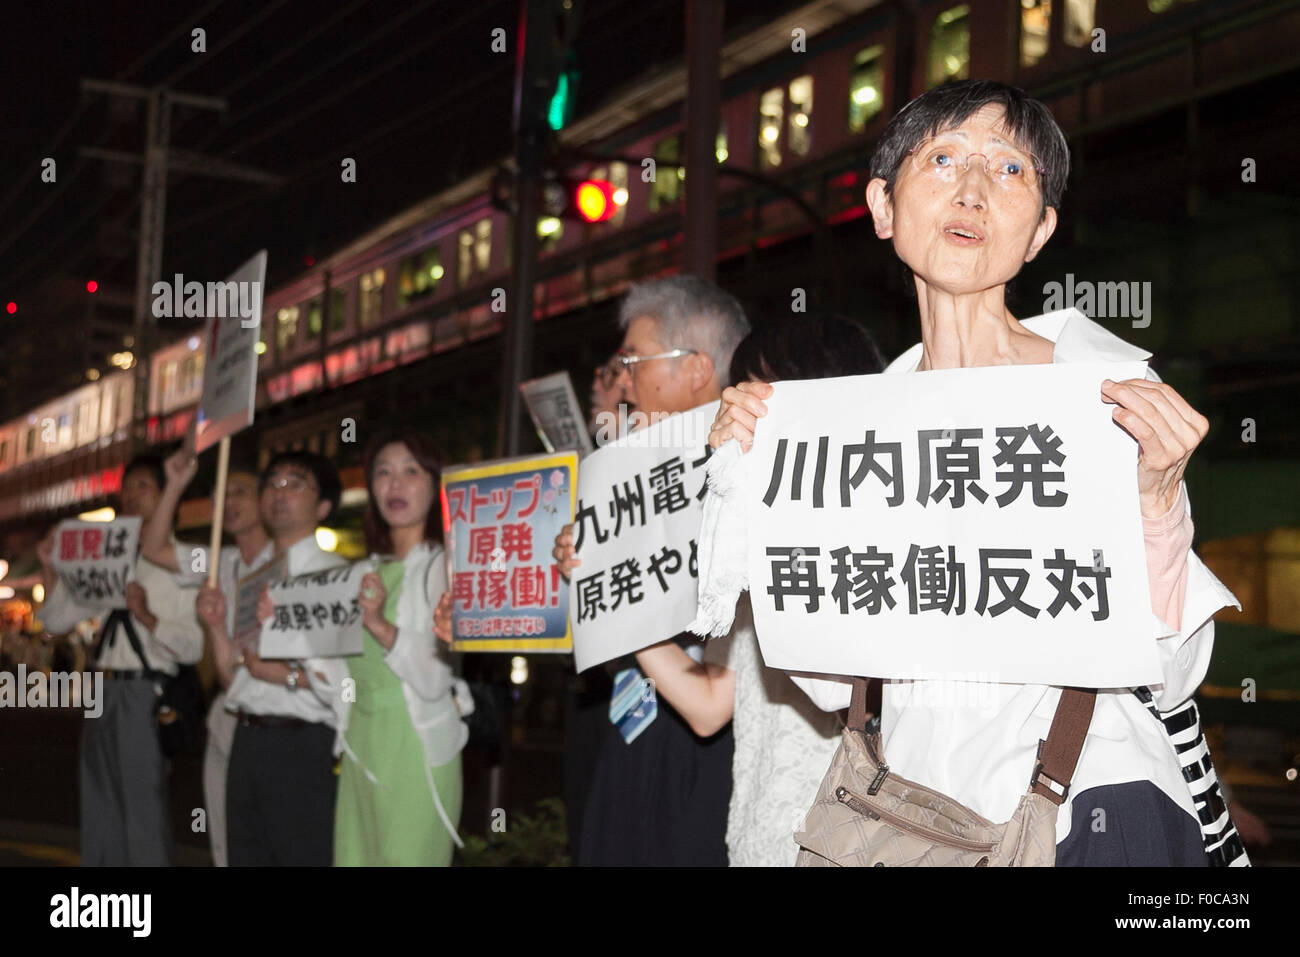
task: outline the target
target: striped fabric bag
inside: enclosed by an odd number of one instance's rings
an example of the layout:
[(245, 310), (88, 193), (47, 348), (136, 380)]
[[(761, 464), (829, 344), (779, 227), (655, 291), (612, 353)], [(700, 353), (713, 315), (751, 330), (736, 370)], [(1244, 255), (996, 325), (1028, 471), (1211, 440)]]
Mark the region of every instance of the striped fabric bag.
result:
[(1160, 713), (1154, 704), (1152, 693), (1143, 686), (1133, 691), (1155, 718), (1163, 723), (1180, 762), (1184, 779), (1190, 788), (1197, 813), (1207, 856), (1211, 867), (1250, 867), (1249, 858), (1229, 814), (1201, 727), (1198, 711), (1193, 698), (1168, 713)]

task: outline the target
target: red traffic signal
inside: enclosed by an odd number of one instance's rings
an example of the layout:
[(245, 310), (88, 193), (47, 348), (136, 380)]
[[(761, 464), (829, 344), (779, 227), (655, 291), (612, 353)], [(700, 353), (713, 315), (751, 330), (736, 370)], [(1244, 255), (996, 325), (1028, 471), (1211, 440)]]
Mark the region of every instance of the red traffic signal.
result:
[(98, 290), (98, 285), (97, 281), (93, 280), (89, 280), (86, 284), (86, 291), (92, 294)]
[(574, 203), (580, 218), (589, 223), (603, 222), (613, 217), (617, 211), (617, 205), (614, 198), (614, 187), (609, 181), (589, 179), (581, 182), (577, 185), (574, 195)]

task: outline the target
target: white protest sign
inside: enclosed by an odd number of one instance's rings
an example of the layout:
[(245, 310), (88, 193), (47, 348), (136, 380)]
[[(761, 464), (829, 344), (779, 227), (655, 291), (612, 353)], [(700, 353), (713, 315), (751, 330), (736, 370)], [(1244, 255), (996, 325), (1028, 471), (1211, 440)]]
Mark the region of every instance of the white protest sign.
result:
[[(259, 338), (267, 254), (264, 249), (242, 265), (223, 283), (209, 283), (207, 306), (207, 322), (204, 333), (205, 355), (202, 392), (198, 408), (195, 441), (196, 452), (202, 452), (222, 438), (232, 435), (253, 423), (258, 359), (256, 348)], [(249, 303), (251, 316), (244, 316), (229, 305), (232, 299)], [(240, 296), (241, 286), (247, 290)]]
[(543, 377), (523, 382), (519, 387), (539, 436), (548, 452), (575, 450), (584, 454), (592, 452), (592, 445), (571, 380), (566, 370)]
[(108, 610), (126, 607), (125, 585), (133, 580), (142, 518), (128, 515), (109, 522), (92, 522), (70, 519), (60, 522), (56, 530), (51, 561), (62, 586), (76, 604), (91, 610)]
[(791, 670), (903, 679), (981, 673), (999, 682), (1108, 687), (1134, 686), (1161, 681), (1149, 592), (1136, 479), (1137, 443), (1111, 420), (1113, 408), (1100, 399), (1101, 381), (1143, 377), (1143, 362), (975, 368), (778, 383), (745, 464), (748, 570), (756, 629), (766, 665)]
[(373, 569), (371, 561), (361, 562), (295, 577), (269, 585), (269, 593), (274, 605), (273, 615), (262, 623), (259, 646), (259, 656), (270, 659), (298, 659), (314, 657), (338, 657), (362, 653), (364, 637), (358, 596), (362, 577)]
[(576, 670), (580, 671), (682, 633), (695, 616), (698, 592), (697, 543), (701, 522), (708, 432), (718, 406), (711, 404), (674, 415), (596, 450), (580, 462), (574, 540), (581, 564), (572, 571), (570, 601)]

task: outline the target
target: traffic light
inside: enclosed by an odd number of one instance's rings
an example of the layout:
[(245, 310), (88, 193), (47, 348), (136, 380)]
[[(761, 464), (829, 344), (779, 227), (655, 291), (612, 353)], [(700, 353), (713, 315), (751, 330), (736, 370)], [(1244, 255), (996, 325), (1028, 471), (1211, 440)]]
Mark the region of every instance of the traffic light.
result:
[(86, 291), (92, 294), (98, 291), (98, 285), (97, 281), (92, 279), (87, 281), (86, 286)]
[(617, 205), (615, 201), (615, 190), (611, 182), (603, 180), (588, 179), (578, 183), (574, 191), (573, 198), (574, 206), (580, 218), (587, 223), (603, 222), (613, 217), (617, 211)]
[(550, 100), (547, 113), (547, 122), (550, 129), (555, 132), (562, 130), (573, 118), (576, 102), (579, 73), (573, 52), (569, 51), (566, 56), (564, 65), (556, 77), (555, 88)]

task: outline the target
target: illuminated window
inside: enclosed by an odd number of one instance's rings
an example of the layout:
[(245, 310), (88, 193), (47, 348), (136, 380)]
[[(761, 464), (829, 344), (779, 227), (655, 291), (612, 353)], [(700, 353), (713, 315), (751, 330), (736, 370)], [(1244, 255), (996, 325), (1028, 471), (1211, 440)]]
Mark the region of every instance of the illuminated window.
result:
[(1020, 66), (1025, 67), (1033, 66), (1045, 56), (1048, 50), (1051, 13), (1051, 0), (1021, 0), (1020, 49)]
[(775, 167), (781, 165), (781, 156), (779, 142), (783, 119), (785, 92), (783, 88), (777, 87), (766, 91), (760, 96), (758, 131), (758, 145), (763, 167)]
[(196, 384), (197, 372), (197, 362), (195, 356), (189, 356), (182, 363), (181, 368), (179, 393), (182, 395), (188, 395), (194, 388)]
[(725, 163), (729, 157), (727, 133), (724, 126), (719, 131), (715, 139), (715, 153), (718, 163)]
[[(285, 349), (293, 340), (296, 334), (299, 312), (297, 305), (279, 309), (277, 313), (276, 332), (277, 347), (281, 350)], [(168, 381), (165, 372), (164, 377), (164, 382)], [(169, 364), (170, 369), (175, 367)]]
[(1084, 47), (1090, 43), (1092, 32), (1095, 26), (1095, 0), (1064, 0), (1064, 44), (1073, 47)]
[(363, 328), (379, 321), (382, 314), (382, 308), (383, 288), (386, 276), (383, 268), (379, 267), (361, 275), (359, 283), (360, 296), (359, 303), (359, 324)]
[(335, 287), (330, 294), (329, 327), (331, 333), (340, 331), (346, 326), (346, 289), (342, 287)]
[(459, 288), (464, 288), (474, 276), (486, 272), (491, 263), (492, 227), (490, 218), (484, 218), (475, 223), (472, 227), (460, 230), (458, 234), (457, 251), (457, 280)]
[(649, 210), (654, 213), (674, 203), (679, 197), (682, 178), (678, 174), (682, 171), (678, 165), (681, 159), (681, 138), (679, 133), (659, 140), (652, 151), (655, 161), (655, 180), (652, 185), (649, 201)]
[(474, 248), (476, 269), (481, 273), (487, 272), (491, 264), (492, 236), (492, 222), (488, 217), (478, 221), (475, 226), (475, 244)]
[(795, 155), (806, 156), (811, 148), (811, 127), (813, 104), (813, 78), (809, 74), (793, 79), (788, 87), (790, 107), (788, 134), (788, 146)]
[(936, 18), (931, 30), (928, 67), (929, 86), (936, 86), (950, 79), (967, 79), (969, 75), (969, 4), (962, 4), (940, 13)]
[(467, 285), (473, 274), (473, 253), (474, 237), (472, 231), (468, 229), (463, 229), (458, 232), (457, 255), (457, 283), (459, 288), (463, 288)]
[(440, 250), (436, 247), (432, 247), (402, 260), (400, 268), (398, 292), (398, 306), (404, 307), (433, 293), (444, 275), (444, 269), (440, 260)]
[(854, 58), (850, 76), (848, 115), (848, 131), (854, 133), (861, 133), (880, 112), (883, 106), (883, 60), (884, 46), (878, 44), (859, 51)]
[(317, 297), (306, 303), (307, 319), (307, 327), (306, 334), (308, 341), (314, 341), (319, 338), (323, 324), (323, 303), (321, 297)]

